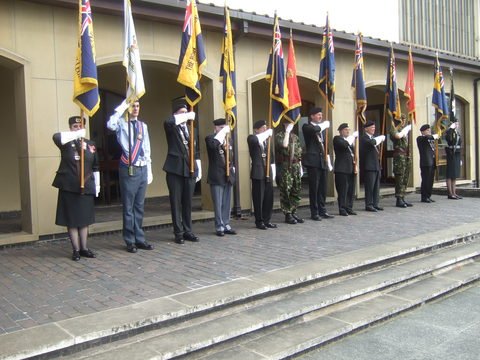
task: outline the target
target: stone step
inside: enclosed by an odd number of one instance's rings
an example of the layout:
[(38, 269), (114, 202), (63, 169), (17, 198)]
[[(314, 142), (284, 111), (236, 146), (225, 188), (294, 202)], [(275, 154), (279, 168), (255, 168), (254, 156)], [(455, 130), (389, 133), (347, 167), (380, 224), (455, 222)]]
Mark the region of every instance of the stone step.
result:
[[(415, 286), (407, 284), (416, 279), (423, 283), (430, 280), (424, 276), (440, 271), (452, 272), (451, 267), (458, 268), (459, 264), (473, 262), (473, 258), (480, 256), (480, 242), (474, 242), (426, 255), (415, 259), (364, 273), (329, 284), (321, 284), (314, 287), (309, 286), (308, 290), (300, 289), (293, 290), (284, 296), (269, 302), (243, 309), (232, 313), (168, 332), (164, 329), (139, 338), (128, 339), (122, 343), (118, 343), (93, 350), (84, 355), (75, 353), (75, 358), (102, 359), (127, 359), (141, 352), (144, 359), (156, 358), (167, 359), (205, 349), (233, 338), (237, 343), (239, 337), (256, 332), (257, 338), (263, 329), (275, 326), (286, 326), (287, 338), (302, 338), (303, 334), (309, 332), (309, 325), (304, 332), (301, 328), (305, 323), (296, 324), (302, 317), (315, 317), (312, 313), (321, 311), (325, 312), (325, 308), (332, 308), (346, 301), (353, 303), (351, 309), (369, 309), (374, 303), (387, 304), (390, 300), (392, 309), (390, 312), (380, 312), (376, 315), (380, 319), (413, 306), (405, 300), (397, 299), (391, 301), (391, 296), (382, 298), (380, 295), (387, 289), (394, 289), (407, 282), (406, 288)], [(465, 280), (465, 270), (456, 273), (461, 280), (448, 279), (443, 275), (440, 288), (451, 283), (456, 287), (464, 285), (462, 281), (470, 282), (480, 277), (480, 264), (465, 265), (477, 272)], [(362, 326), (362, 319), (355, 321), (353, 329), (363, 326), (371, 322), (370, 316)], [(268, 344), (271, 338), (283, 333), (281, 331), (261, 337)], [(360, 297), (374, 297), (357, 305), (358, 300), (351, 300)], [(428, 292), (424, 301), (436, 296), (438, 292)], [(255, 349), (251, 349), (253, 355), (259, 352)], [(287, 348), (296, 347), (291, 343)], [(336, 323), (329, 318), (327, 322)]]
[[(137, 334), (149, 330), (163, 328), (168, 324), (177, 323), (207, 315), (220, 309), (231, 308), (236, 304), (248, 304), (263, 298), (272, 298), (283, 292), (288, 293), (300, 287), (325, 284), (359, 272), (427, 254), (440, 248), (450, 247), (450, 251), (457, 251), (457, 246), (452, 246), (466, 242), (471, 249), (480, 237), (480, 228), (478, 222), (450, 228), (381, 245), (370, 247), (336, 256), (238, 279), (229, 282), (96, 313), (31, 328), (0, 336), (0, 359), (18, 359), (42, 355), (47, 358), (57, 353), (68, 353)], [(424, 264), (425, 268), (411, 272), (412, 276), (419, 276), (427, 271), (432, 271), (455, 262), (448, 257), (432, 265)], [(391, 280), (386, 279), (379, 286), (387, 286)], [(452, 258), (459, 259), (466, 255), (460, 253)], [(403, 276), (401, 270), (397, 269), (399, 280)]]

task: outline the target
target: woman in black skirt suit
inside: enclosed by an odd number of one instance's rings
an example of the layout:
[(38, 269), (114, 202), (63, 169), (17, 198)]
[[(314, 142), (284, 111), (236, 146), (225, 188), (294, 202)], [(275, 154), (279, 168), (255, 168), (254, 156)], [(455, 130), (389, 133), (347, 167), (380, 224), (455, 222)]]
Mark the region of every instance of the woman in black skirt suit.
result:
[(77, 261), (82, 257), (95, 258), (95, 254), (87, 247), (88, 225), (94, 223), (94, 196), (98, 196), (100, 189), (100, 184), (98, 158), (94, 141), (84, 139), (84, 189), (82, 193), (80, 186), (80, 166), (81, 140), (85, 135), (85, 129), (82, 129), (81, 118), (73, 115), (69, 120), (70, 131), (53, 134), (53, 141), (61, 151), (61, 161), (52, 185), (59, 189), (55, 224), (67, 227), (73, 250), (72, 260)]
[(446, 180), (448, 192), (448, 199), (458, 200), (463, 198), (456, 194), (456, 178), (460, 175), (461, 141), (461, 137), (457, 129), (458, 127), (458, 120), (456, 119), (452, 123), (447, 131), (446, 130), (445, 137), (447, 142), (446, 153), (447, 166), (446, 169)]

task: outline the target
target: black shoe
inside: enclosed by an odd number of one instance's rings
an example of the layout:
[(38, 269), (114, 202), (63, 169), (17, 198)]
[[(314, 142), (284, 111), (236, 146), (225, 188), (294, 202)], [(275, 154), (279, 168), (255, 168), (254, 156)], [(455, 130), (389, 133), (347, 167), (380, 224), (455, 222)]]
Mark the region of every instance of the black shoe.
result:
[(261, 223), (257, 223), (256, 226), (257, 229), (263, 230), (267, 230), (267, 226), (262, 222)]
[(320, 216), (324, 219), (330, 219), (334, 218), (334, 216), (327, 213), (322, 214)]
[(296, 223), (304, 223), (304, 219), (303, 219), (299, 217), (298, 217), (296, 213), (293, 213), (291, 214), (293, 218), (298, 222)]
[(73, 250), (72, 256), (72, 260), (75, 261), (79, 261), (80, 259), (80, 255), (79, 251)]
[(374, 206), (374, 208), (378, 211), (382, 211), (385, 209), (382, 207), (378, 206)]
[(427, 199), (432, 203), (436, 201), (430, 198)]
[(176, 235), (175, 238), (175, 243), (179, 244), (183, 244), (185, 243), (182, 235)]
[(236, 235), (237, 233), (235, 230), (231, 229), (227, 229), (223, 232), (226, 234), (232, 235)]
[(311, 216), (311, 219), (315, 221), (320, 221), (322, 220), (320, 216), (318, 215), (313, 215), (315, 216)]
[(137, 247), (133, 244), (128, 244), (127, 247), (127, 252), (132, 253), (136, 253), (137, 251)]
[(407, 208), (407, 204), (399, 197), (398, 198), (397, 196), (396, 207), (403, 208)]
[(371, 212), (375, 212), (379, 211), (374, 207), (372, 206), (368, 206), (364, 209), (367, 211)]
[(138, 249), (147, 250), (152, 250), (154, 249), (153, 245), (150, 244), (146, 242), (142, 242), (144, 243), (137, 243), (135, 244)]
[(277, 225), (273, 223), (269, 222), (264, 225), (268, 228), (274, 229), (277, 228)]
[(188, 232), (187, 232), (183, 234), (183, 239), (188, 241), (195, 242), (199, 242), (199, 237), (197, 237), (194, 233)]
[(463, 197), (458, 195), (455, 195), (457, 199), (463, 199)]
[(432, 201), (431, 200), (427, 198), (428, 199), (422, 199), (421, 202), (426, 203), (431, 203)]
[(79, 251), (79, 254), (83, 257), (92, 258), (96, 258), (95, 252), (94, 254), (90, 249), (87, 249), (83, 250), (83, 249)]
[(454, 196), (450, 196), (449, 194), (448, 199), (458, 200), (458, 197)]
[(220, 237), (223, 237), (225, 235), (224, 231), (216, 231), (216, 235)]
[(349, 215), (346, 210), (343, 209), (339, 211), (339, 215), (342, 216), (349, 216)]
[(346, 209), (346, 212), (350, 215), (357, 215), (357, 213), (351, 209)]
[(406, 203), (407, 207), (413, 207), (413, 204), (406, 201), (405, 200), (403, 197), (402, 200), (404, 203), (405, 205)]
[(285, 223), (290, 224), (297, 224), (297, 220), (293, 217), (291, 213), (287, 213), (286, 215), (285, 213)]

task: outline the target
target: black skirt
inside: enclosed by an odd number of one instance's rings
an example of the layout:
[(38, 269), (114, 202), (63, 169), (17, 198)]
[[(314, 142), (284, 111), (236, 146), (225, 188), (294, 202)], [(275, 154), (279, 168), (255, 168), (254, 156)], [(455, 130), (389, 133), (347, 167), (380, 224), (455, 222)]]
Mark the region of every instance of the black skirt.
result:
[(87, 226), (95, 222), (94, 211), (94, 195), (83, 195), (76, 193), (59, 190), (58, 196), (56, 217), (55, 224), (61, 226), (65, 226), (70, 228), (83, 227)]
[(460, 175), (460, 160), (461, 156), (460, 152), (454, 152), (450, 150), (451, 149), (446, 149), (451, 151), (446, 151), (446, 158), (447, 162), (446, 171), (446, 178), (449, 179), (455, 179), (459, 177)]

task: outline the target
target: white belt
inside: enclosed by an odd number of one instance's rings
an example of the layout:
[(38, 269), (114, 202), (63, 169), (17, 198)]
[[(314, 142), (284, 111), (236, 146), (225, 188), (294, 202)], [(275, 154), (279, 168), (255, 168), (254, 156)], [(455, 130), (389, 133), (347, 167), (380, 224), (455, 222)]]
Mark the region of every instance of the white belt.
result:
[(133, 165), (137, 167), (142, 167), (147, 165), (147, 161), (143, 160), (139, 160)]

